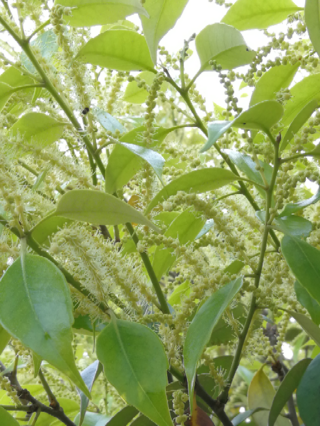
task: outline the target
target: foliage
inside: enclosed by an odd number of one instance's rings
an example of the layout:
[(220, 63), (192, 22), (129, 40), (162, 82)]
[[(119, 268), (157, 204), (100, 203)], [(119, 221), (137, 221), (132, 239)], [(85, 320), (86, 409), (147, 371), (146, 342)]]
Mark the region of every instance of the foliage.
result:
[[(221, 23), (212, 23), (183, 42), (178, 52), (169, 52), (159, 44), (188, 6), (188, 0), (15, 0), (1, 0), (0, 7), (0, 139), (0, 425), (127, 426), (219, 425), (286, 426), (314, 426), (319, 421), (320, 325), (320, 170), (318, 137), (320, 133), (319, 1), (307, 0), (303, 9), (290, 0), (236, 0), (230, 4), (215, 0), (227, 9)], [(217, 77), (226, 92), (225, 106), (211, 105), (197, 89), (197, 80), (204, 72)], [(267, 43), (255, 51), (249, 48), (241, 30), (256, 29), (264, 33)], [(198, 58), (199, 70), (192, 78), (186, 73), (187, 61), (192, 54)], [(286, 33), (270, 27), (288, 20)], [(252, 97), (239, 103), (245, 89)], [(139, 26), (130, 21), (132, 14), (141, 21)], [(288, 346), (293, 357), (283, 357)]]

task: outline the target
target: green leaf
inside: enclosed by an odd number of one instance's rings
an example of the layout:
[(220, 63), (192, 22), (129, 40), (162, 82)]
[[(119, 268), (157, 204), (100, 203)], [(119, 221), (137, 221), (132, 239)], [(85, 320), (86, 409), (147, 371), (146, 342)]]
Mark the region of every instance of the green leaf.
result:
[(66, 123), (60, 122), (45, 114), (32, 112), (24, 115), (10, 128), (10, 135), (14, 137), (19, 135), (23, 137), (25, 141), (31, 143), (35, 146), (43, 148), (47, 146), (60, 139), (64, 131), (64, 127)]
[(312, 360), (309, 358), (307, 358), (302, 360), (292, 367), (286, 375), (280, 385), (273, 400), (271, 408), (269, 413), (268, 426), (274, 426), (276, 421), (282, 410), (285, 406), (287, 402), (297, 388), (307, 368)]
[(195, 239), (199, 239), (200, 238), (210, 231), (213, 227), (214, 226), (214, 222), (213, 219), (209, 219), (204, 225), (202, 229), (199, 233), (195, 238)]
[[(261, 367), (254, 376), (250, 384), (248, 392), (248, 405), (251, 410), (259, 408), (264, 408), (268, 410), (271, 408), (273, 400), (275, 393), (275, 391), (269, 379), (263, 371), (263, 367)], [(269, 414), (266, 410), (265, 412), (257, 412), (252, 416), (254, 421), (257, 426), (267, 426)], [(290, 422), (288, 419), (280, 418), (275, 422), (276, 426), (290, 426)]]
[[(178, 238), (181, 244), (186, 244), (191, 241), (193, 241), (199, 232), (203, 228), (204, 222), (200, 213), (192, 213), (188, 209), (180, 214), (171, 224), (165, 233), (166, 237)], [(153, 265), (154, 272), (159, 280), (163, 275), (167, 273), (174, 263), (176, 259), (173, 248), (166, 248), (161, 245), (157, 247), (157, 248), (154, 254)]]
[(318, 189), (317, 193), (308, 199), (295, 203), (291, 204), (287, 204), (284, 209), (279, 215), (278, 217), (289, 216), (289, 215), (297, 212), (307, 207), (312, 204), (314, 204), (320, 200), (320, 189)]
[[(242, 172), (251, 180), (259, 185), (265, 186), (265, 184), (260, 173), (256, 168), (256, 164), (251, 157), (245, 154), (240, 153), (236, 151), (226, 149), (222, 151), (227, 154), (231, 161), (236, 165), (238, 169)], [(259, 159), (259, 163), (263, 170), (268, 183), (270, 183), (272, 178), (273, 170), (272, 166), (260, 160)], [(256, 187), (262, 197), (266, 197), (266, 192), (259, 186)]]
[(12, 66), (12, 67), (7, 68), (0, 76), (0, 82), (8, 85), (12, 87), (16, 87), (31, 84), (33, 84), (35, 81), (31, 78), (26, 75), (22, 74), (18, 69)]
[(19, 426), (19, 424), (4, 408), (0, 407), (0, 423), (4, 426)]
[(47, 174), (49, 170), (49, 168), (47, 168), (41, 172), (37, 177), (35, 182), (32, 187), (33, 192), (34, 191), (37, 191), (40, 187), (41, 185), (45, 180)]
[(237, 370), (237, 374), (243, 379), (243, 381), (247, 383), (247, 385), (251, 385), (250, 384), (254, 376), (254, 374), (252, 371), (245, 367), (241, 365), (239, 365)]
[(57, 216), (50, 216), (45, 218), (36, 225), (32, 230), (32, 237), (41, 245), (49, 247), (50, 245), (50, 236), (56, 233), (66, 225), (71, 224), (72, 220)]
[[(136, 128), (127, 133), (120, 138), (120, 142), (135, 143), (133, 144), (139, 145), (143, 145), (143, 135), (146, 130), (146, 126), (140, 126)], [(164, 128), (162, 127), (155, 127), (155, 131), (153, 135), (153, 143), (149, 146), (152, 147), (159, 144), (160, 143), (165, 139), (168, 134), (178, 129), (179, 127)]]
[(170, 296), (168, 300), (168, 303), (172, 306), (181, 304), (182, 299), (190, 295), (191, 291), (191, 284), (188, 280), (176, 287), (175, 289)]
[(123, 71), (146, 70), (153, 71), (153, 64), (145, 38), (141, 35), (131, 30), (111, 30), (103, 33), (94, 38), (90, 39), (86, 45), (80, 50), (76, 57), (79, 62), (97, 65), (101, 67)]
[[(205, 366), (206, 365), (202, 365), (197, 369), (197, 373), (199, 381), (202, 386), (211, 397), (216, 399), (220, 392), (220, 387), (216, 380), (208, 373), (210, 372), (209, 367)], [(232, 364), (233, 360), (233, 356), (220, 356), (212, 359), (212, 363), (213, 363), (217, 371), (223, 371), (222, 377), (226, 380)]]
[(179, 191), (185, 191), (189, 193), (195, 193), (197, 194), (216, 189), (231, 183), (236, 180), (242, 180), (240, 178), (228, 170), (219, 168), (208, 168), (206, 169), (197, 170), (186, 174), (172, 181), (166, 186), (156, 195), (147, 208), (146, 214), (152, 210), (159, 202), (162, 202)]
[(98, 333), (104, 329), (106, 325), (105, 323), (98, 321), (100, 320), (92, 321), (89, 315), (80, 315), (75, 318), (73, 325), (73, 329), (75, 333), (83, 334), (91, 336)]
[[(311, 232), (313, 227), (312, 223), (305, 218), (293, 215), (282, 217), (276, 217), (273, 222), (273, 227), (277, 230), (283, 233), (292, 237), (304, 237), (304, 238), (309, 236)], [(263, 211), (256, 212), (256, 217), (263, 223), (265, 223), (265, 212)]]
[[(109, 423), (110, 417), (103, 414), (96, 413), (90, 412), (86, 412), (82, 423), (81, 424), (83, 426), (107, 426), (105, 425)], [(73, 421), (77, 426), (80, 425), (79, 420), (80, 422), (80, 414), (79, 412)]]
[(66, 193), (61, 197), (57, 206), (55, 214), (58, 216), (62, 216), (71, 219), (91, 223), (97, 225), (115, 225), (130, 222), (146, 225), (150, 227), (157, 232), (159, 232), (157, 227), (143, 215), (128, 204), (111, 195), (99, 191), (83, 190), (73, 190)]
[(126, 406), (114, 415), (112, 419), (109, 420), (108, 425), (109, 426), (126, 426), (139, 412), (135, 407), (131, 406)]
[[(79, 405), (76, 401), (64, 398), (58, 398), (58, 401), (66, 416), (73, 419), (77, 414), (79, 411)], [(50, 415), (45, 413), (41, 413), (39, 418), (37, 421), (36, 425), (39, 426), (62, 426), (63, 424), (58, 420)]]
[[(93, 385), (99, 375), (102, 371), (102, 366), (99, 361), (95, 361), (81, 372), (81, 376), (90, 393), (92, 391)], [(89, 401), (88, 397), (79, 389), (77, 388), (80, 398), (80, 406), (79, 421), (78, 425), (81, 426), (83, 423), (86, 412), (88, 407)]]
[(146, 417), (142, 415), (141, 415), (135, 419), (130, 425), (131, 426), (157, 426), (151, 420)]
[(320, 57), (320, 6), (318, 0), (306, 0), (305, 7), (305, 11), (304, 15), (307, 28), (309, 36), (315, 50)]
[(282, 120), (282, 124), (286, 127), (294, 120), (304, 107), (308, 104), (313, 100), (319, 102), (320, 98), (320, 72), (306, 77), (295, 85), (290, 89), (290, 93), (292, 94), (292, 98), (286, 103), (284, 115)]
[(287, 146), (293, 138), (295, 136), (310, 117), (315, 110), (318, 106), (318, 102), (315, 100), (313, 100), (307, 104), (297, 115), (293, 120), (283, 138), (280, 147), (280, 152), (282, 152)]
[(17, 91), (15, 90), (17, 89), (13, 88), (7, 84), (2, 82), (0, 82), (0, 111), (3, 109), (7, 102), (10, 98), (13, 93)]
[(71, 329), (73, 321), (72, 310), (72, 303), (69, 288), (64, 276), (56, 266), (43, 257), (30, 255), (18, 258), (8, 269), (0, 281), (0, 321), (3, 327), (14, 337), (20, 341), (67, 376), (89, 397), (91, 397), (75, 365), (71, 344), (72, 340), (72, 333)]
[(231, 69), (251, 63), (256, 53), (249, 50), (241, 33), (231, 26), (219, 23), (206, 26), (196, 37), (196, 47), (201, 63), (201, 68), (204, 70), (211, 70), (209, 63), (209, 61), (214, 60), (225, 69)]
[(318, 355), (309, 365), (305, 373), (302, 378), (297, 390), (297, 403), (300, 415), (303, 421), (306, 426), (311, 426), (316, 425), (319, 421), (320, 415), (319, 392), (320, 359), (320, 355)]
[(11, 337), (9, 333), (0, 325), (0, 356), (1, 354), (9, 342), (9, 341)]
[(188, 329), (183, 352), (184, 356), (184, 363), (188, 384), (190, 407), (190, 412), (193, 413), (193, 396), (197, 364), (201, 356), (206, 345), (209, 341), (213, 330), (215, 326), (225, 310), (239, 291), (242, 286), (243, 281), (241, 277), (225, 285), (213, 294), (200, 308), (197, 312)]
[(143, 3), (145, 8), (149, 14), (149, 17), (141, 16), (143, 31), (147, 41), (153, 62), (157, 64), (157, 51), (159, 42), (168, 31), (173, 28), (176, 22), (182, 13), (189, 0), (176, 0), (173, 2), (169, 0), (147, 0)]
[(113, 29), (128, 29), (136, 31), (136, 26), (133, 22), (126, 20), (119, 20), (116, 22), (104, 25), (101, 28), (100, 33)]
[(167, 373), (168, 362), (161, 342), (155, 333), (148, 328), (142, 325), (117, 319), (113, 317), (111, 322), (101, 333), (97, 340), (97, 353), (98, 359), (102, 362), (107, 380), (111, 383), (128, 404), (132, 405), (138, 410), (152, 420), (159, 426), (172, 426), (172, 421), (170, 415), (166, 397)]
[[(213, 346), (217, 345), (226, 344), (235, 339), (236, 336), (234, 330), (230, 324), (221, 317), (218, 322), (214, 328), (212, 334), (208, 343), (208, 346)], [(237, 320), (239, 324), (244, 325), (246, 318), (246, 310), (242, 304), (238, 304), (235, 308), (231, 309), (231, 315)]]
[(118, 130), (121, 133), (126, 133), (126, 129), (120, 124), (118, 120), (108, 113), (98, 108), (97, 107), (94, 111), (94, 115), (105, 130), (110, 131), (113, 133)]
[(140, 0), (55, 0), (55, 3), (67, 7), (72, 7), (72, 12), (70, 15), (64, 16), (65, 21), (71, 26), (76, 27), (88, 27), (96, 25), (102, 25), (115, 22), (121, 20), (130, 15), (137, 13), (148, 16), (148, 14), (141, 4)]
[(308, 335), (313, 339), (316, 344), (320, 347), (320, 328), (311, 320), (306, 316), (302, 314), (294, 312), (295, 311), (286, 310), (299, 324)]
[[(136, 81), (131, 81), (127, 86), (123, 98), (123, 100), (127, 102), (136, 104), (140, 104), (144, 103), (147, 99), (149, 95), (148, 91), (142, 87), (138, 86)], [(151, 86), (155, 78), (155, 74), (149, 71), (145, 71), (139, 74), (138, 74), (136, 78), (140, 78), (141, 80), (145, 81), (148, 86)]]
[(265, 29), (272, 25), (278, 24), (287, 18), (287, 16), (303, 9), (303, 8), (296, 6), (295, 3), (290, 0), (266, 0), (254, 2), (250, 0), (238, 0), (231, 7), (221, 21), (233, 26), (239, 30), (258, 29)]
[(239, 260), (235, 260), (223, 270), (225, 271), (224, 272), (231, 275), (236, 274), (237, 274), (242, 270), (245, 265), (245, 263)]
[(320, 325), (320, 306), (308, 292), (299, 282), (300, 281), (296, 281), (294, 285), (295, 292), (298, 300), (303, 307), (306, 308), (312, 319), (315, 324)]
[(235, 426), (241, 425), (245, 420), (253, 415), (253, 414), (258, 412), (267, 410), (268, 409), (258, 407), (254, 409), (245, 411), (244, 413), (241, 413), (232, 419), (232, 425)]
[(203, 147), (200, 152), (207, 151), (230, 127), (234, 127), (244, 129), (250, 129), (261, 130), (265, 132), (267, 131), (280, 120), (283, 114), (283, 108), (281, 104), (273, 100), (268, 101), (264, 101), (249, 108), (248, 110), (243, 112), (232, 121), (226, 121), (214, 122), (209, 124), (208, 133), (209, 134), (207, 143)]
[(294, 275), (300, 283), (311, 295), (320, 304), (320, 287), (318, 284), (320, 281), (320, 251), (310, 245), (306, 242), (296, 238), (285, 236), (282, 240), (281, 245), (281, 249), (286, 261)]
[(282, 89), (287, 88), (291, 83), (299, 67), (300, 63), (299, 62), (294, 65), (282, 65), (274, 67), (262, 75), (262, 76), (257, 83), (251, 97), (250, 106), (252, 106), (266, 100), (272, 100), (276, 98), (276, 94)]
[[(36, 47), (39, 51), (40, 55), (49, 62), (52, 62), (52, 58), (59, 48), (57, 41), (57, 37), (53, 31), (54, 30), (49, 30), (40, 35), (30, 43), (32, 47)], [(36, 69), (29, 58), (24, 51), (21, 55), (21, 63), (29, 72), (33, 74), (38, 74)]]

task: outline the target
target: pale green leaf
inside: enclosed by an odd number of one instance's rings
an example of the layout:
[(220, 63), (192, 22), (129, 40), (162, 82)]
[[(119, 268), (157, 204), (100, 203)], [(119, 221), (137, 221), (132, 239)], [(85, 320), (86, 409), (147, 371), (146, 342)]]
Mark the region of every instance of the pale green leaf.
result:
[(256, 413), (260, 411), (264, 411), (267, 409), (258, 407), (254, 409), (245, 411), (246, 412), (241, 413), (234, 418), (232, 420), (232, 424), (233, 426), (237, 426), (243, 424), (242, 422), (244, 422), (247, 418), (251, 417), (254, 413)]
[(35, 83), (33, 79), (26, 75), (21, 73), (18, 69), (12, 66), (12, 67), (7, 68), (0, 76), (0, 82), (4, 83), (12, 87), (16, 87)]
[(256, 53), (248, 48), (243, 37), (240, 32), (231, 26), (219, 23), (206, 26), (196, 37), (196, 47), (201, 63), (202, 70), (211, 70), (209, 63), (209, 61), (214, 60), (225, 69), (231, 69), (251, 63)]
[[(102, 371), (102, 365), (97, 359), (85, 369), (81, 372), (81, 376), (90, 393), (92, 390), (93, 386), (99, 375)], [(86, 412), (88, 407), (89, 401), (88, 397), (79, 389), (77, 388), (78, 393), (80, 397), (80, 407), (79, 420), (78, 425), (81, 426), (83, 423)]]
[(5, 83), (1, 82), (0, 83), (0, 112), (10, 98), (13, 93), (16, 92), (16, 89), (12, 87)]
[(44, 245), (50, 247), (50, 236), (56, 233), (66, 225), (72, 223), (72, 220), (63, 217), (53, 216), (49, 216), (40, 221), (32, 230), (32, 236), (39, 244)]
[[(125, 426), (132, 421), (132, 420), (139, 412), (135, 407), (131, 406), (126, 406), (118, 412), (109, 420), (108, 425), (109, 426)], [(104, 425), (99, 425), (102, 426), (106, 426)]]
[(150, 212), (157, 204), (164, 201), (179, 191), (185, 191), (189, 193), (195, 193), (197, 194), (216, 189), (231, 183), (236, 180), (242, 180), (240, 178), (228, 170), (219, 168), (208, 168), (206, 169), (197, 170), (184, 175), (172, 181), (166, 186), (156, 195), (147, 208), (146, 213)]
[(294, 2), (290, 0), (265, 0), (261, 1), (243, 0), (237, 0), (235, 4), (231, 6), (227, 13), (222, 20), (222, 22), (231, 25), (240, 30), (257, 29), (265, 29), (272, 25), (278, 24), (287, 18), (288, 15), (298, 12), (299, 10), (303, 10), (303, 8), (296, 6)]
[(103, 25), (101, 28), (100, 33), (113, 29), (128, 29), (133, 30), (135, 31), (137, 27), (133, 22), (126, 20), (117, 20), (119, 21), (109, 24)]
[(74, 190), (66, 193), (61, 197), (57, 206), (55, 213), (58, 216), (62, 216), (71, 219), (91, 223), (97, 225), (116, 225), (131, 222), (146, 225), (150, 227), (157, 232), (159, 232), (158, 228), (148, 219), (128, 204), (113, 196), (100, 191), (84, 190)]
[(195, 381), (197, 364), (201, 356), (206, 345), (209, 341), (213, 330), (225, 310), (242, 287), (242, 278), (239, 278), (227, 284), (213, 294), (199, 309), (189, 327), (187, 333), (183, 352), (184, 354), (184, 362), (186, 374), (188, 381), (190, 408), (191, 414), (193, 411), (193, 396)]
[(157, 64), (157, 51), (159, 42), (168, 31), (173, 28), (177, 20), (182, 13), (188, 1), (189, 0), (175, 0), (174, 2), (170, 0), (145, 0), (144, 6), (150, 17), (141, 16), (143, 31), (147, 41), (153, 62)]
[(75, 27), (88, 27), (96, 25), (102, 25), (115, 22), (121, 20), (130, 15), (137, 13), (148, 16), (148, 14), (141, 4), (140, 0), (55, 0), (55, 4), (73, 8), (71, 15), (63, 16), (68, 25)]
[(168, 303), (172, 306), (176, 305), (177, 304), (181, 304), (182, 300), (186, 297), (190, 295), (191, 291), (191, 284), (188, 280), (176, 287), (175, 289), (170, 296), (168, 300)]
[(283, 108), (281, 104), (273, 100), (267, 100), (253, 106), (242, 113), (232, 121), (223, 121), (210, 123), (208, 130), (208, 140), (200, 152), (207, 151), (230, 127), (234, 127), (244, 129), (248, 129), (261, 130), (265, 132), (267, 131), (282, 118), (283, 112)]
[(318, 0), (306, 0), (305, 5), (305, 11), (304, 16), (309, 36), (315, 50), (320, 57), (320, 5)]
[(319, 421), (320, 415), (319, 392), (320, 359), (320, 355), (318, 355), (309, 365), (305, 373), (302, 378), (297, 390), (297, 403), (300, 415), (305, 425), (306, 426), (311, 426), (316, 425)]
[(91, 412), (86, 412), (84, 417), (82, 423), (78, 423), (80, 422), (80, 414), (79, 412), (75, 418), (74, 418), (73, 422), (78, 426), (82, 425), (83, 426), (106, 426), (110, 419), (110, 417), (103, 414)]
[(200, 238), (210, 231), (213, 227), (214, 225), (214, 221), (213, 219), (209, 219), (204, 225), (202, 229), (199, 233), (195, 238), (195, 239), (199, 239)]
[(89, 397), (91, 397), (76, 367), (71, 346), (72, 338), (71, 326), (73, 322), (71, 297), (69, 288), (64, 276), (56, 266), (42, 256), (26, 255), (17, 259), (8, 269), (0, 281), (0, 321), (2, 325), (10, 334), (32, 350), (39, 356), (50, 363), (67, 376)]
[(36, 146), (41, 147), (45, 147), (60, 139), (64, 131), (64, 127), (66, 123), (58, 121), (45, 114), (32, 112), (24, 115), (10, 128), (10, 135), (14, 137), (19, 135), (23, 137), (25, 141), (29, 142)]
[(90, 39), (86, 45), (80, 50), (76, 57), (79, 62), (88, 63), (106, 68), (123, 71), (146, 70), (153, 71), (153, 64), (145, 38), (141, 35), (131, 30), (111, 30), (103, 33), (94, 38)]
[(285, 206), (284, 210), (280, 213), (278, 217), (289, 216), (289, 215), (297, 212), (319, 201), (320, 199), (320, 189), (319, 189), (316, 194), (311, 197), (310, 198), (296, 203), (288, 204)]
[(111, 322), (101, 333), (97, 340), (97, 353), (98, 359), (102, 362), (107, 380), (115, 387), (123, 399), (160, 426), (172, 426), (172, 421), (170, 415), (166, 396), (167, 374), (168, 362), (161, 342), (155, 333), (145, 326), (136, 323), (119, 320), (113, 317)]
[(282, 89), (287, 88), (291, 83), (299, 67), (300, 63), (298, 62), (294, 65), (282, 65), (274, 67), (262, 75), (262, 76), (257, 83), (251, 97), (250, 106), (252, 106), (266, 100), (272, 100), (276, 98), (276, 94)]
[(126, 133), (126, 130), (118, 120), (108, 113), (98, 108), (94, 110), (94, 114), (97, 119), (102, 126), (103, 126), (105, 130), (110, 131), (114, 134), (117, 130), (121, 133)]
[[(131, 81), (127, 86), (125, 92), (123, 96), (123, 100), (127, 102), (136, 104), (140, 104), (144, 103), (147, 99), (149, 95), (148, 91), (142, 87), (138, 86), (136, 81)], [(145, 71), (139, 74), (135, 77), (145, 81), (148, 86), (151, 86), (155, 78), (155, 74), (149, 71)]]
[(307, 368), (312, 360), (309, 357), (300, 361), (290, 369), (288, 373), (285, 375), (284, 379), (281, 383), (274, 397), (271, 408), (269, 413), (268, 426), (274, 426), (276, 421), (282, 410), (285, 406), (287, 402), (297, 388)]
[(19, 426), (19, 424), (4, 408), (0, 407), (0, 423), (4, 426)]
[(299, 282), (300, 281), (296, 281), (294, 285), (295, 292), (297, 297), (297, 299), (304, 308), (306, 308), (312, 319), (315, 324), (319, 326), (320, 324), (320, 306), (317, 302), (308, 292)]
[[(53, 30), (49, 30), (40, 35), (36, 38), (32, 40), (30, 44), (38, 49), (39, 53), (43, 58), (49, 62), (51, 62), (54, 55), (58, 50), (59, 46), (57, 42), (57, 37)], [(33, 74), (37, 74), (37, 71), (30, 59), (25, 52), (22, 52), (21, 57), (21, 63), (29, 72)]]
[(298, 313), (294, 311), (286, 310), (299, 324), (303, 329), (316, 344), (320, 347), (320, 328), (310, 319), (306, 316), (302, 314)]

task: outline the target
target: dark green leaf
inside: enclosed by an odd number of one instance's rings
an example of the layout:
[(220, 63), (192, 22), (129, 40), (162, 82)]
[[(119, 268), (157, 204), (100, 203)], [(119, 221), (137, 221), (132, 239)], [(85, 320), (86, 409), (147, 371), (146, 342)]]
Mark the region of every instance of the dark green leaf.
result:
[(1, 354), (9, 342), (9, 341), (11, 337), (9, 333), (0, 325), (0, 356)]
[(146, 417), (142, 415), (141, 415), (131, 423), (130, 426), (157, 426), (151, 420)]
[(108, 426), (126, 426), (139, 412), (137, 409), (132, 406), (127, 406), (122, 409), (116, 414), (113, 417), (108, 423)]
[(299, 324), (308, 335), (313, 339), (316, 344), (320, 347), (320, 328), (311, 320), (306, 316), (302, 314), (292, 311), (286, 310)]
[(284, 209), (279, 215), (278, 217), (288, 216), (301, 210), (308, 206), (317, 202), (320, 200), (320, 188), (315, 195), (314, 195), (310, 198), (306, 200), (291, 204), (287, 204)]
[(295, 290), (297, 298), (301, 305), (305, 308), (306, 308), (312, 319), (315, 324), (319, 326), (320, 324), (320, 306), (316, 301), (308, 292), (299, 282), (300, 281), (296, 281), (294, 285)]
[(319, 392), (320, 359), (320, 355), (318, 355), (309, 365), (298, 387), (297, 392), (297, 402), (299, 410), (299, 413), (305, 425), (306, 426), (312, 426), (316, 425), (319, 421), (320, 415)]

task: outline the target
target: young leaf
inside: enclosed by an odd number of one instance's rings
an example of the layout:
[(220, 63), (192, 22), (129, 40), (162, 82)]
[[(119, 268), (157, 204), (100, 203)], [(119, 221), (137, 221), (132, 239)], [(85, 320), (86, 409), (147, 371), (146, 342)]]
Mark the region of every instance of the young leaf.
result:
[(0, 423), (4, 426), (19, 426), (19, 424), (4, 408), (0, 407)]
[(24, 115), (10, 128), (10, 135), (14, 137), (20, 135), (24, 138), (25, 141), (30, 142), (34, 145), (43, 148), (60, 139), (63, 133), (65, 124), (64, 122), (60, 122), (45, 114), (32, 112)]
[(64, 217), (75, 220), (91, 223), (97, 225), (115, 225), (130, 222), (146, 225), (150, 227), (157, 232), (159, 231), (157, 227), (139, 212), (128, 204), (111, 195), (99, 191), (83, 190), (73, 190), (64, 194), (60, 199), (55, 212), (55, 215)]
[(320, 200), (320, 189), (318, 189), (317, 193), (308, 199), (295, 203), (291, 204), (287, 204), (284, 209), (279, 215), (278, 217), (288, 216), (301, 210), (308, 206), (317, 202)]
[(172, 426), (172, 421), (170, 415), (166, 397), (167, 373), (167, 359), (161, 342), (155, 333), (145, 326), (136, 323), (119, 320), (113, 317), (109, 325), (102, 331), (97, 340), (97, 353), (98, 359), (102, 362), (107, 380), (114, 386), (127, 403), (134, 406), (138, 410), (160, 426)]
[(299, 282), (300, 281), (296, 281), (294, 285), (295, 292), (298, 300), (303, 307), (306, 308), (311, 317), (313, 322), (317, 325), (319, 326), (320, 324), (320, 306), (308, 292), (304, 287), (303, 288)]
[(320, 72), (306, 77), (290, 89), (290, 92), (292, 96), (290, 100), (286, 104), (284, 115), (282, 119), (282, 124), (287, 127), (295, 118), (300, 113), (303, 108), (313, 100), (318, 101), (319, 97), (320, 85)]
[(278, 24), (287, 18), (287, 16), (304, 9), (297, 6), (290, 0), (265, 0), (256, 2), (249, 0), (237, 0), (231, 7), (222, 20), (222, 22), (233, 26), (239, 30), (258, 29), (265, 29), (272, 25)]
[(281, 383), (275, 395), (270, 409), (268, 422), (268, 426), (274, 426), (276, 421), (282, 410), (285, 406), (287, 402), (297, 388), (307, 368), (312, 360), (309, 357), (300, 361), (289, 370), (284, 379)]
[(73, 321), (72, 310), (72, 303), (69, 288), (64, 276), (58, 268), (45, 258), (32, 255), (25, 255), (14, 262), (8, 269), (0, 281), (0, 321), (3, 327), (14, 337), (20, 341), (67, 376), (90, 398), (90, 395), (75, 365), (71, 344), (72, 340), (72, 333), (71, 329)]
[(144, 70), (153, 71), (153, 64), (145, 38), (141, 35), (131, 30), (111, 30), (103, 33), (94, 38), (90, 39), (86, 45), (80, 50), (76, 57), (79, 62), (88, 63), (106, 68), (125, 71)]
[(215, 326), (225, 310), (239, 291), (242, 286), (243, 281), (242, 278), (238, 278), (225, 285), (217, 291), (200, 307), (191, 323), (187, 332), (184, 349), (184, 362), (186, 374), (188, 382), (190, 409), (191, 415), (193, 411), (193, 396), (197, 364), (203, 351), (211, 336), (213, 330)]
[(94, 109), (94, 114), (97, 119), (102, 126), (103, 126), (105, 130), (110, 131), (113, 133), (117, 130), (121, 133), (126, 133), (126, 129), (120, 124), (118, 120), (108, 113), (98, 108)]
[(209, 63), (209, 61), (214, 60), (221, 65), (223, 69), (231, 69), (251, 63), (256, 53), (249, 50), (241, 33), (231, 26), (219, 23), (215, 23), (206, 27), (200, 32), (196, 38), (196, 47), (201, 63), (201, 68), (204, 70), (211, 70)]
[(189, 296), (191, 292), (191, 285), (190, 281), (185, 281), (185, 282), (176, 287), (172, 294), (170, 296), (168, 300), (168, 303), (172, 306), (176, 305), (177, 304), (181, 304), (181, 300), (185, 297)]
[(225, 271), (223, 272), (230, 274), (230, 275), (237, 274), (244, 268), (245, 264), (245, 263), (239, 260), (235, 260), (223, 270)]
[(315, 100), (313, 100), (310, 102), (299, 112), (290, 125), (282, 140), (280, 147), (280, 152), (282, 152), (286, 148), (289, 143), (298, 132), (305, 123), (307, 121), (318, 106), (318, 102)]
[[(123, 100), (127, 102), (136, 104), (140, 104), (144, 103), (147, 99), (149, 95), (148, 91), (142, 87), (138, 86), (136, 81), (131, 81), (127, 86), (125, 92), (123, 96)], [(155, 77), (155, 74), (149, 71), (144, 71), (136, 76), (147, 83), (147, 85), (151, 86)]]
[[(248, 392), (248, 405), (251, 411), (258, 408), (264, 408), (268, 410), (271, 408), (275, 393), (275, 391), (269, 379), (263, 371), (263, 365), (257, 372), (254, 376), (250, 384)], [(252, 415), (254, 421), (257, 426), (266, 426), (268, 423), (268, 418), (269, 414), (267, 410), (263, 412), (257, 412)], [(276, 422), (276, 426), (290, 426), (290, 420), (286, 419), (280, 417)]]
[(320, 328), (312, 321), (306, 316), (302, 314), (287, 310), (287, 311), (300, 325), (307, 334), (313, 339), (316, 344), (320, 347)]
[(299, 413), (302, 419), (306, 426), (311, 426), (316, 425), (319, 421), (320, 415), (319, 392), (320, 359), (320, 354), (309, 364), (305, 373), (302, 378), (297, 390), (297, 402), (299, 410)]
[(200, 152), (207, 151), (230, 127), (234, 127), (244, 129), (251, 129), (267, 131), (280, 120), (283, 114), (283, 107), (277, 101), (271, 100), (269, 101), (264, 101), (251, 107), (246, 111), (243, 112), (232, 121), (228, 121), (214, 122), (209, 125), (208, 134), (209, 132), (208, 140)]
[(96, 25), (102, 25), (115, 22), (121, 20), (130, 15), (137, 13), (148, 16), (148, 14), (141, 4), (140, 0), (100, 0), (96, 1), (88, 0), (55, 0), (55, 3), (67, 7), (72, 7), (72, 13), (64, 17), (65, 21), (71, 26), (76, 27), (88, 27)]
[[(135, 407), (131, 406), (126, 406), (114, 415), (112, 419), (109, 420), (108, 425), (109, 426), (126, 426), (139, 412)], [(100, 426), (104, 426), (106, 425), (102, 425)]]
[(314, 298), (320, 304), (320, 288), (318, 284), (320, 281), (320, 251), (310, 245), (306, 242), (296, 238), (286, 236), (282, 239), (281, 246), (282, 252), (291, 270), (300, 283)]
[(188, 1), (189, 0), (176, 0), (173, 2), (169, 0), (146, 0), (144, 4), (145, 9), (149, 13), (149, 17), (141, 16), (143, 31), (147, 41), (153, 62), (157, 64), (157, 51), (159, 42), (168, 31), (173, 28), (176, 22), (182, 13)]
[(305, 20), (309, 36), (315, 50), (320, 57), (320, 6), (318, 0), (306, 0), (305, 7)]
[(250, 106), (252, 106), (266, 100), (272, 100), (276, 98), (276, 93), (280, 91), (281, 89), (286, 88), (290, 85), (299, 67), (300, 63), (299, 62), (294, 65), (282, 65), (272, 68), (268, 72), (264, 73), (257, 83), (251, 97)]
[[(102, 365), (99, 361), (95, 361), (81, 372), (81, 376), (85, 384), (90, 392), (91, 392), (94, 383), (102, 371)], [(78, 426), (82, 426), (89, 402), (88, 398), (81, 390), (77, 388), (78, 393), (80, 397), (80, 406), (79, 421)]]
[(185, 191), (189, 193), (195, 193), (197, 194), (216, 189), (231, 183), (231, 182), (242, 179), (227, 170), (219, 168), (208, 168), (206, 169), (197, 170), (184, 175), (172, 181), (166, 186), (156, 195), (147, 208), (146, 214), (152, 210), (158, 203), (168, 199), (171, 195), (175, 195), (179, 191)]

